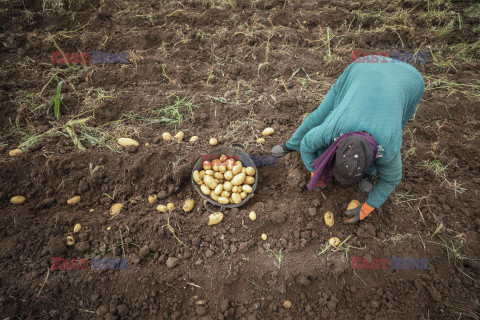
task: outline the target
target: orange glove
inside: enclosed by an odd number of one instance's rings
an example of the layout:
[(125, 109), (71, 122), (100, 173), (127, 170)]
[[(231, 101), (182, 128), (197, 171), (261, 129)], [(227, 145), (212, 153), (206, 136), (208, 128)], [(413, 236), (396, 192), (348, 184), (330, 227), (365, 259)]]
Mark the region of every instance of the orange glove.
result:
[(375, 208), (371, 207), (366, 203), (363, 204), (363, 205), (347, 211), (344, 213), (351, 218), (348, 219), (343, 222), (347, 223), (352, 223), (357, 222), (361, 220), (364, 220)]
[[(323, 175), (317, 182), (315, 186), (315, 187), (322, 188), (326, 185), (325, 184), (324, 182)], [(314, 172), (310, 172), (311, 174), (311, 179), (313, 178)]]

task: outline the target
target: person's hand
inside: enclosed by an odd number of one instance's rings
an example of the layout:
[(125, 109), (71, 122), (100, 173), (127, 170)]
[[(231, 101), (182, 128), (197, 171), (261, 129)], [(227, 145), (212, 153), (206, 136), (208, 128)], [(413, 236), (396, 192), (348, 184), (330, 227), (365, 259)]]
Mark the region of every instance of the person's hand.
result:
[[(322, 176), (317, 182), (315, 186), (317, 188), (323, 188), (325, 185), (324, 181), (324, 177)], [(310, 172), (311, 174), (311, 179), (313, 178), (314, 172)]]
[(375, 208), (371, 207), (366, 203), (363, 204), (363, 205), (347, 211), (346, 210), (345, 215), (351, 217), (344, 221), (344, 223), (354, 223), (365, 219), (374, 209)]

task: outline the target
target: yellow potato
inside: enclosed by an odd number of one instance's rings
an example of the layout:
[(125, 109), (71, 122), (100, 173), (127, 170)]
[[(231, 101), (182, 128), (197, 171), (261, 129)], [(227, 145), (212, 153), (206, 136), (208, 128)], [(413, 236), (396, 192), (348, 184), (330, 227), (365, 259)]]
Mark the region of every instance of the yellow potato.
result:
[(223, 219), (223, 213), (221, 212), (216, 212), (209, 215), (209, 220), (208, 225), (212, 225), (220, 223)]
[(217, 184), (221, 183), (220, 182), (220, 180), (218, 179), (214, 179)]
[(213, 176), (215, 172), (213, 170), (209, 169), (210, 170), (205, 170), (205, 176), (209, 175), (207, 176)]
[(225, 172), (224, 175), (224, 179), (228, 181), (230, 181), (233, 177), (234, 176), (232, 172), (232, 171), (229, 170)]
[(212, 199), (217, 202), (218, 202), (219, 196), (219, 195), (214, 194), (216, 193), (211, 192), (209, 195), (211, 199)]
[(191, 199), (187, 199), (184, 204), (183, 207), (184, 212), (190, 212), (194, 207), (194, 200)]
[(206, 174), (206, 171), (205, 170), (201, 170), (199, 173), (201, 179), (203, 179)]
[(197, 183), (202, 180), (200, 176), (200, 174), (198, 170), (195, 170), (192, 175), (195, 182), (196, 181)]
[(245, 180), (246, 175), (244, 173), (240, 173), (236, 175), (235, 175), (231, 181), (232, 185), (237, 186), (242, 185)]
[(130, 138), (119, 138), (117, 143), (124, 147), (126, 147), (130, 145), (139, 146), (139, 143), (136, 141)]
[(216, 188), (218, 184), (212, 176), (208, 175), (206, 175), (203, 180), (206, 186), (213, 190), (214, 189)]
[(219, 167), (219, 172), (221, 173), (225, 173), (227, 170), (227, 168), (225, 164), (221, 164)]
[(255, 174), (255, 169), (252, 167), (246, 167), (245, 170), (246, 175), (250, 176), (254, 176)]
[(75, 242), (75, 240), (73, 236), (67, 236), (66, 241), (66, 245), (68, 246), (72, 246)]
[(255, 180), (256, 179), (252, 176), (246, 176), (244, 183), (248, 184), (251, 185), (249, 184), (254, 184)]
[(149, 205), (150, 204), (152, 204), (156, 202), (158, 198), (159, 197), (155, 194), (156, 195), (150, 195), (148, 198)]
[(233, 167), (232, 169), (232, 173), (235, 175), (236, 175), (242, 172), (243, 167), (241, 162), (239, 161), (237, 161)]
[(292, 307), (292, 302), (288, 300), (285, 300), (283, 304), (284, 308), (289, 309)]
[(246, 198), (248, 194), (245, 192), (241, 192), (240, 195), (242, 199), (245, 199)]
[(233, 186), (232, 190), (230, 191), (233, 193), (239, 193), (241, 189), (239, 186)]
[(191, 141), (192, 143), (197, 141), (198, 140), (198, 136), (193, 136), (189, 139), (190, 143)]
[(169, 211), (173, 211), (175, 209), (175, 205), (172, 203), (167, 203), (167, 210)]
[(74, 233), (76, 233), (80, 231), (81, 229), (81, 225), (82, 224), (78, 223), (76, 225), (75, 223), (74, 229)]
[(340, 243), (340, 239), (337, 237), (333, 237), (329, 239), (329, 244), (334, 247), (338, 246)]
[(213, 193), (217, 195), (220, 195), (223, 191), (223, 184), (218, 184), (216, 188), (215, 188)]
[(227, 204), (229, 203), (229, 199), (226, 197), (221, 196), (218, 198), (218, 202), (221, 204)]
[(210, 145), (215, 146), (218, 142), (219, 141), (215, 138), (210, 138), (209, 143)]
[(227, 198), (227, 199), (229, 198), (231, 193), (229, 191), (225, 191), (225, 190), (221, 192), (220, 196), (223, 197)]
[(334, 224), (334, 216), (333, 212), (329, 211), (324, 214), (324, 216), (325, 224), (330, 227), (332, 227)]
[(172, 139), (172, 137), (170, 133), (168, 132), (164, 132), (162, 135), (163, 140), (168, 141)]
[(167, 207), (164, 205), (158, 205), (157, 208), (158, 211), (164, 213), (168, 212), (167, 211)]
[(227, 181), (223, 183), (223, 190), (226, 191), (231, 191), (233, 187), (233, 184), (229, 181)]
[(221, 180), (225, 179), (224, 178), (224, 175), (220, 172), (215, 172), (214, 174), (214, 178)]
[(179, 142), (183, 140), (184, 136), (184, 133), (181, 131), (180, 130), (177, 134), (176, 133), (174, 137), (178, 142), (179, 140)]
[(253, 221), (256, 220), (257, 216), (255, 212), (256, 211), (251, 211), (249, 214), (250, 221), (251, 220)]
[(263, 138), (258, 138), (257, 141), (258, 144), (262, 144), (265, 143), (265, 139)]
[(111, 206), (110, 213), (112, 216), (116, 215), (120, 213), (122, 209), (124, 204), (122, 203), (116, 203)]
[(242, 186), (242, 190), (247, 193), (251, 193), (253, 190), (251, 186), (247, 184)]
[(241, 172), (244, 173), (246, 173), (246, 169), (247, 168), (243, 167)]
[(242, 199), (239, 193), (232, 193), (231, 198), (232, 196), (232, 199), (236, 205), (237, 204), (239, 203), (243, 200)]
[(361, 204), (360, 202), (356, 200), (353, 200), (348, 204), (347, 211), (358, 207), (362, 205)]
[(264, 232), (261, 236), (261, 239), (265, 241), (267, 240), (267, 236)]
[(211, 191), (209, 187), (205, 185), (201, 185), (200, 188), (200, 189), (205, 195), (209, 195)]
[(23, 150), (19, 149), (14, 149), (9, 151), (9, 156), (12, 157), (21, 156), (19, 155), (23, 154)]
[(79, 203), (81, 201), (81, 197), (79, 196), (75, 196), (67, 200), (67, 204), (72, 205)]
[(274, 133), (274, 129), (269, 127), (267, 128), (265, 128), (262, 133), (263, 136), (269, 136)]

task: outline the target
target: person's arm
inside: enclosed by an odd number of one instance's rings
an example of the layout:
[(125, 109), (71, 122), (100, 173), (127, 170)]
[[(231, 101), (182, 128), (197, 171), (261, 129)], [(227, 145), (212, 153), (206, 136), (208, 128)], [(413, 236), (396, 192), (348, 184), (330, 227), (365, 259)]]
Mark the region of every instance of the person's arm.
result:
[(324, 141), (324, 127), (321, 125), (315, 127), (309, 131), (303, 138), (300, 144), (300, 151), (302, 159), (307, 170), (312, 172), (314, 171), (311, 165), (317, 158), (318, 151), (322, 150), (327, 148), (326, 141)]
[(335, 91), (335, 84), (329, 91), (322, 102), (319, 107), (312, 112), (302, 123), (290, 139), (286, 143), (287, 147), (292, 150), (300, 151), (301, 147), (301, 143), (306, 134), (311, 130), (316, 127), (322, 124), (325, 119), (333, 109), (336, 96)]
[(366, 204), (373, 208), (378, 208), (384, 203), (394, 190), (402, 178), (402, 164), (400, 150), (391, 161), (387, 163), (382, 164), (378, 163), (375, 164), (378, 174), (378, 178), (376, 183), (370, 192), (368, 197), (366, 201)]

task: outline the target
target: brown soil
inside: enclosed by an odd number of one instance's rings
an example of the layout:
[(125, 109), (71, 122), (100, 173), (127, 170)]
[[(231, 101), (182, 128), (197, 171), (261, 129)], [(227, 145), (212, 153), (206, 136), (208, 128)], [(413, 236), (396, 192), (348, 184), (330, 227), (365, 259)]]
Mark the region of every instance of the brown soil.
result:
[[(345, 225), (340, 222), (349, 200), (367, 198), (357, 187), (330, 183), (322, 193), (306, 191), (307, 175), (298, 152), (280, 159), (278, 167), (260, 167), (256, 194), (244, 207), (226, 210), (222, 224), (206, 226), (207, 212), (191, 184), (190, 173), (197, 158), (212, 149), (207, 139), (217, 136), (220, 147), (244, 142), (250, 155), (268, 155), (272, 146), (288, 139), (308, 113), (315, 109), (332, 84), (350, 63), (352, 49), (367, 52), (415, 51), (423, 43), (445, 58), (455, 51), (437, 51), (443, 44), (473, 43), (479, 39), (478, 19), (463, 15), (473, 1), (454, 2), (452, 6), (435, 5), (435, 9), (460, 12), (464, 27), (442, 38), (431, 33), (431, 26), (446, 26), (443, 20), (423, 19), (428, 10), (427, 1), (401, 1), (387, 8), (380, 2), (256, 0), (240, 0), (232, 7), (216, 1), (63, 1), (58, 9), (42, 8), (42, 1), (2, 1), (0, 13), (1, 62), (0, 79), (0, 317), (14, 319), (476, 319), (480, 318), (480, 262), (456, 258), (442, 246), (427, 241), (451, 239), (465, 257), (480, 257), (480, 226), (478, 189), (480, 181), (479, 103), (471, 94), (457, 90), (449, 92), (428, 87), (416, 114), (404, 130), (404, 178), (387, 202), (359, 225)], [(129, 52), (129, 64), (86, 64), (71, 75), (65, 65), (56, 65), (59, 78), (64, 79), (62, 117), (56, 121), (51, 110), (27, 108), (26, 95), (42, 92), (38, 99), (46, 104), (56, 94), (56, 81), (51, 79), (50, 51), (57, 51), (48, 31), (64, 52)], [(86, 145), (87, 151), (78, 150), (64, 129), (61, 134), (45, 136), (18, 158), (8, 156), (27, 136), (62, 127), (69, 119), (92, 116), (87, 125), (94, 128), (123, 118), (118, 124), (103, 127), (114, 136), (128, 135), (140, 142), (140, 146), (129, 151), (107, 148), (115, 144)], [(478, 51), (473, 58), (442, 68), (432, 62), (415, 65), (424, 76), (446, 75), (451, 82), (476, 83), (480, 69)], [(191, 98), (197, 108), (178, 125), (150, 124), (138, 119), (174, 101), (170, 94)], [(397, 257), (429, 260), (427, 270), (351, 270), (351, 256), (369, 260)], [(51, 270), (51, 257), (69, 259), (128, 258), (127, 270)], [(350, 239), (351, 251), (318, 253), (331, 236)], [(195, 144), (163, 142), (161, 133), (181, 131), (200, 138)], [(397, 30), (382, 27), (382, 15), (414, 8), (406, 22), (396, 19)], [(182, 245), (166, 227), (168, 215), (156, 211), (156, 204), (174, 202), (176, 208), (169, 220)], [(421, 164), (435, 160), (447, 166), (445, 179)], [(267, 125), (277, 130), (262, 146), (253, 143)], [(63, 244), (77, 222), (83, 224), (73, 247)], [(337, 223), (329, 229), (322, 220), (325, 211), (334, 211)], [(186, 215), (180, 208), (187, 197), (196, 200), (195, 209)], [(112, 219), (108, 210), (114, 202), (126, 203), (121, 213)], [(329, 51), (323, 41), (327, 31), (336, 35), (331, 41), (332, 60), (324, 59)], [(95, 99), (98, 88), (115, 93), (115, 99)], [(27, 197), (25, 205), (11, 205), (9, 199), (17, 194)], [(83, 196), (79, 205), (67, 205), (66, 200), (75, 195)], [(159, 202), (152, 206), (146, 200), (149, 194), (158, 194)], [(277, 253), (281, 248), (284, 256), (280, 266), (270, 250)], [(247, 219), (251, 209), (257, 212), (257, 221)], [(430, 236), (442, 222), (444, 226), (435, 238)], [(289, 310), (282, 306), (286, 299), (293, 303)], [(263, 232), (269, 236), (266, 242), (259, 238)], [(371, 15), (384, 9), (386, 14)]]

